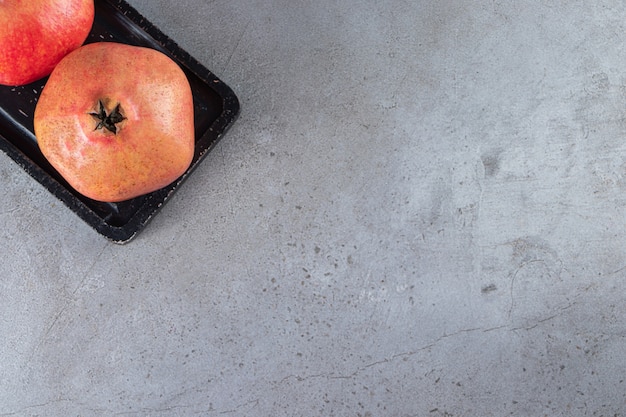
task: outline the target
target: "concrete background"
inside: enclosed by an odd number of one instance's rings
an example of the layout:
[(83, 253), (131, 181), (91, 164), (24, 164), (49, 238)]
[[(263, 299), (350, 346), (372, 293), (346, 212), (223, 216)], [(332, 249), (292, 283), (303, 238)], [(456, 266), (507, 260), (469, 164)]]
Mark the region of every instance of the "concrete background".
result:
[(106, 242), (5, 156), (1, 155), (0, 243), (3, 257), (0, 267), (0, 416), (506, 416), (626, 416), (626, 226), (626, 4), (621, 1), (456, 1), (294, 0), (202, 1), (130, 0), (131, 4), (234, 89), (242, 102), (241, 116), (222, 141), (147, 228), (125, 247)]

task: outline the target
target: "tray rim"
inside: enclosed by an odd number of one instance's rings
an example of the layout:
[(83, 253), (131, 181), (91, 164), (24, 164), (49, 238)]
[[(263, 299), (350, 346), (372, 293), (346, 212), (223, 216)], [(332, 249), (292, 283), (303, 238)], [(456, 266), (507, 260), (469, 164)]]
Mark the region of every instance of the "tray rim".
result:
[(179, 64), (209, 86), (222, 99), (222, 111), (203, 134), (195, 139), (197, 157), (186, 172), (171, 184), (146, 196), (143, 203), (124, 225), (116, 226), (108, 223), (62, 184), (55, 179), (9, 140), (0, 133), (0, 149), (52, 194), (90, 226), (113, 243), (124, 244), (135, 238), (138, 234), (160, 210), (219, 141), (239, 115), (240, 104), (235, 92), (207, 68), (141, 14), (132, 6), (124, 0), (94, 0), (108, 3), (139, 27)]

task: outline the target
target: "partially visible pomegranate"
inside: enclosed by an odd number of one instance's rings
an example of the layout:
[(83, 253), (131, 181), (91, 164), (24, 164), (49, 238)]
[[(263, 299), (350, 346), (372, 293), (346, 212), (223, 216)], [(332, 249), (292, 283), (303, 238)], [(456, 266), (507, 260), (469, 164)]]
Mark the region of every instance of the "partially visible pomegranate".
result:
[(94, 0), (0, 0), (0, 84), (14, 86), (27, 84), (47, 76), (64, 56), (84, 43), (92, 27), (94, 19)]

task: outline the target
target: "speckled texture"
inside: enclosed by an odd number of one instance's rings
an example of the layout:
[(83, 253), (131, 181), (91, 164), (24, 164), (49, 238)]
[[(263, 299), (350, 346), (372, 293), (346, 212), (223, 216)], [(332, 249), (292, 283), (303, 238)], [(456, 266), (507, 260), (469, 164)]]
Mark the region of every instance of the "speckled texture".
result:
[(163, 210), (134, 241), (123, 247), (105, 241), (6, 158), (1, 156), (0, 243), (4, 248), (0, 285), (0, 416), (402, 416), (626, 416), (626, 295), (625, 163), (626, 7), (622, 2), (438, 1), (199, 1), (131, 0), (134, 6), (235, 90), (243, 107), (238, 121)]

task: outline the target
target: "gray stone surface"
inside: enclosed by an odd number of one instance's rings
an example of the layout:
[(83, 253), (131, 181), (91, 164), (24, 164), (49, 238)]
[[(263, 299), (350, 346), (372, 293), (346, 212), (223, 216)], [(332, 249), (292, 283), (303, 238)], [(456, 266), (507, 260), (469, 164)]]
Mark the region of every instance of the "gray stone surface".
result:
[(354, 1), (300, 0), (200, 1), (130, 0), (134, 6), (234, 89), (243, 104), (239, 120), (172, 200), (132, 243), (120, 247), (101, 238), (3, 154), (1, 158), (0, 243), (4, 255), (0, 268), (0, 416), (506, 416), (626, 416), (626, 232), (624, 210), (626, 199), (626, 5), (620, 1)]

